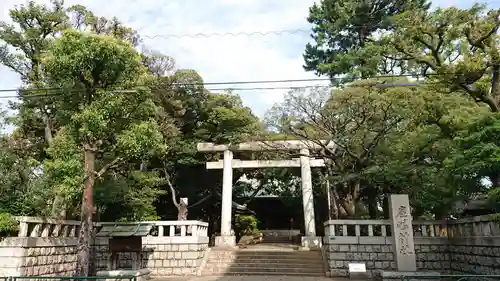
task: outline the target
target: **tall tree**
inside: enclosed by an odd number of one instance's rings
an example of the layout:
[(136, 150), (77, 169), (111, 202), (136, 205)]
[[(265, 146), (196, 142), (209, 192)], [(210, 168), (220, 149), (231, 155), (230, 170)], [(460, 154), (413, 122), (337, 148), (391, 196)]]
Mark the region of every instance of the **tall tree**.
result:
[(460, 9), (453, 7), (446, 9), (437, 9), (433, 11), (417, 10), (399, 15), (393, 18), (395, 29), (393, 33), (379, 39), (393, 46), (385, 51), (391, 53), (396, 59), (410, 63), (413, 67), (408, 71), (429, 77), (430, 82), (434, 82), (438, 90), (466, 94), (479, 103), (483, 103), (490, 107), (491, 111), (498, 112), (500, 108), (500, 58), (498, 38), (498, 29), (500, 25), (500, 10), (487, 10), (485, 5), (475, 5), (470, 9)]
[(51, 84), (73, 89), (57, 96), (57, 103), (60, 109), (56, 117), (65, 129), (61, 134), (66, 133), (73, 139), (77, 151), (83, 154), (83, 170), (79, 177), (83, 185), (83, 192), (81, 210), (82, 227), (79, 236), (77, 276), (87, 276), (89, 268), (90, 240), (92, 226), (94, 185), (109, 171), (127, 165), (128, 161), (143, 161), (165, 150), (164, 140), (155, 118), (157, 110), (148, 91), (136, 89), (133, 94), (113, 93), (113, 89), (124, 87), (132, 87), (140, 82), (141, 76), (146, 73), (141, 63), (140, 56), (130, 44), (109, 36), (95, 35), (68, 30), (50, 46), (43, 59), (43, 67)]
[[(466, 95), (481, 105), (485, 105), (493, 112), (500, 112), (500, 58), (499, 45), (500, 9), (494, 10), (487, 10), (485, 5), (475, 5), (469, 9), (460, 9), (453, 7), (446, 9), (437, 9), (431, 12), (421, 10), (410, 13), (405, 13), (394, 18), (396, 28), (393, 34), (381, 39), (391, 44), (392, 48), (388, 49), (396, 58), (412, 63), (413, 71), (429, 77), (427, 82), (432, 84), (436, 90), (461, 95)], [(495, 174), (487, 175), (494, 184), (499, 184), (500, 170)]]
[[(37, 4), (33, 1), (28, 2), (27, 5), (21, 5), (9, 11), (9, 14), (14, 24), (8, 24), (5, 22), (0, 22), (0, 38), (5, 44), (0, 47), (0, 62), (19, 75), (25, 85), (33, 87), (43, 87), (44, 84), (42, 71), (40, 67), (42, 54), (46, 51), (51, 41), (63, 30), (67, 27), (67, 16), (64, 9), (62, 1), (57, 0), (53, 0), (50, 7)], [(43, 135), (48, 146), (52, 142), (54, 126), (52, 119), (52, 115), (54, 110), (49, 99), (33, 101), (28, 100), (24, 100), (23, 105), (20, 109), (21, 115), (28, 119), (33, 120), (32, 124), (42, 123)], [(33, 134), (31, 131), (39, 128), (28, 127), (30, 123), (18, 123), (26, 134)]]
[[(341, 90), (331, 92), (325, 89), (315, 89), (308, 93), (302, 92), (292, 92), (286, 97), (284, 102), (273, 109), (274, 113), (269, 116), (269, 120), (281, 130), (300, 139), (311, 140), (324, 148), (318, 154), (327, 161), (328, 175), (332, 181), (333, 197), (341, 215), (352, 217), (356, 216), (356, 205), (359, 200), (367, 181), (365, 173), (372, 164), (374, 156), (382, 144), (414, 124), (409, 104), (413, 95), (418, 91), (414, 89), (392, 90), (378, 89), (373, 86), (374, 81), (364, 81)], [(337, 148), (328, 148), (321, 140), (332, 140)]]
[[(33, 95), (48, 94), (57, 94), (57, 91), (39, 90), (41, 88), (52, 88), (41, 67), (41, 57), (55, 39), (67, 28), (73, 27), (79, 30), (100, 34), (107, 34), (129, 42), (135, 46), (140, 43), (140, 38), (134, 30), (124, 26), (115, 17), (111, 20), (102, 17), (98, 17), (81, 5), (65, 8), (61, 0), (52, 0), (49, 5), (41, 5), (31, 0), (25, 5), (16, 6), (8, 12), (14, 24), (9, 24), (5, 22), (0, 22), (0, 40), (6, 43), (0, 49), (0, 62), (15, 72), (19, 74), (27, 90), (20, 93), (20, 101), (12, 106), (21, 113), (12, 121), (16, 126), (20, 137), (30, 139), (25, 148), (34, 152), (36, 159), (41, 162), (46, 158), (51, 156), (45, 151), (52, 143), (54, 136), (61, 126), (56, 116), (56, 112), (60, 111), (56, 99), (48, 97), (41, 98), (32, 98)], [(59, 218), (63, 218), (67, 216), (66, 210), (68, 206), (63, 194), (57, 190), (59, 185), (53, 185), (56, 189), (49, 193), (54, 195), (52, 212), (48, 215)]]
[(428, 9), (430, 4), (425, 0), (413, 0), (409, 1), (399, 0), (395, 1), (385, 0), (374, 1), (370, 0), (323, 0), (310, 7), (308, 20), (313, 26), (311, 35), (315, 43), (306, 45), (304, 56), (305, 64), (304, 68), (319, 75), (328, 75), (333, 78), (339, 75), (346, 75), (346, 78), (360, 76), (364, 78), (381, 72), (390, 73), (402, 65), (388, 57), (383, 57), (380, 52), (380, 48), (371, 45), (379, 33), (383, 33), (394, 28), (390, 20), (392, 16), (417, 8)]

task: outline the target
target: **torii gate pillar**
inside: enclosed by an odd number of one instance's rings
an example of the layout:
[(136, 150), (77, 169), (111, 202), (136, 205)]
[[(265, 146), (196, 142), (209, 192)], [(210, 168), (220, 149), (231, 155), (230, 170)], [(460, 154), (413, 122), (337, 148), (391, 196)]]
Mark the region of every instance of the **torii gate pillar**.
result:
[(232, 211), (232, 184), (233, 174), (232, 167), (233, 153), (229, 150), (225, 150), (223, 153), (223, 171), (222, 192), (221, 215), (221, 232), (220, 236), (217, 236), (215, 240), (215, 246), (220, 247), (234, 247), (236, 244), (236, 238), (232, 232), (231, 233), (232, 227), (231, 221)]
[[(310, 159), (309, 154), (310, 150), (316, 150), (326, 148), (334, 148), (334, 144), (330, 141), (324, 140), (311, 141), (289, 140), (287, 141), (273, 141), (249, 142), (232, 145), (219, 145), (211, 143), (199, 143), (196, 149), (200, 152), (223, 152), (224, 157), (222, 161), (218, 162), (207, 162), (207, 169), (223, 169), (223, 175), (221, 227), (221, 235), (216, 237), (215, 244), (220, 247), (234, 247), (236, 243), (234, 234), (231, 231), (232, 186), (232, 168), (256, 168), (279, 167), (301, 167), (301, 182), (303, 203), (305, 234), (302, 238), (302, 246), (308, 248), (316, 248), (321, 247), (321, 238), (316, 236), (314, 206), (312, 184), (311, 166), (316, 167), (321, 167), (325, 165), (322, 159)], [(233, 155), (232, 151), (274, 151), (293, 150), (300, 151), (300, 159), (284, 160), (258, 161), (260, 160), (248, 161), (233, 160)]]

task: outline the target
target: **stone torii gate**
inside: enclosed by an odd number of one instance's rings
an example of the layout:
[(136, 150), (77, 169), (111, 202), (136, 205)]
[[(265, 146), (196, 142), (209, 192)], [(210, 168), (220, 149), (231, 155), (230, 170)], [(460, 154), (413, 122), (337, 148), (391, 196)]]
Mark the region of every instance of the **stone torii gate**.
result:
[[(334, 148), (333, 142), (325, 140), (317, 141), (310, 141), (291, 140), (287, 141), (272, 141), (248, 142), (231, 145), (219, 145), (211, 143), (199, 143), (196, 148), (200, 152), (223, 152), (223, 160), (215, 162), (206, 162), (206, 169), (223, 169), (222, 197), (221, 230), (221, 236), (216, 237), (215, 244), (220, 247), (232, 247), (236, 245), (235, 236), (231, 235), (232, 179), (232, 168), (259, 168), (282, 167), (301, 167), (301, 185), (302, 191), (305, 234), (302, 238), (302, 246), (309, 248), (321, 247), (321, 238), (316, 236), (312, 183), (311, 167), (323, 167), (324, 163), (323, 159), (312, 159), (308, 156), (311, 150), (314, 151), (323, 149), (327, 147), (330, 149)], [(301, 158), (288, 160), (252, 160), (244, 161), (233, 158), (233, 151), (299, 151)]]

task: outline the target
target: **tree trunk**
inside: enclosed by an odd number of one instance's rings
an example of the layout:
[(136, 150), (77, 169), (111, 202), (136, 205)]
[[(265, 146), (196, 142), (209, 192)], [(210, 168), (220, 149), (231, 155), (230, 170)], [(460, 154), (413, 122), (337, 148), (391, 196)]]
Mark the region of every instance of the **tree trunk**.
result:
[[(52, 206), (51, 213), (51, 217), (58, 219), (67, 219), (67, 207), (65, 199), (63, 195), (56, 194)], [(53, 141), (52, 126), (50, 118), (44, 108), (42, 111), (42, 115), (44, 126), (44, 137), (48, 147), (52, 145)]]
[(355, 181), (348, 183), (349, 184), (348, 189), (349, 192), (345, 195), (345, 198), (340, 199), (341, 205), (346, 212), (348, 217), (351, 218), (355, 218), (356, 214), (356, 203), (359, 198), (360, 188), (360, 184), (359, 180), (355, 180)]
[(177, 205), (176, 206), (178, 210), (178, 220), (180, 221), (187, 220), (188, 214), (188, 207), (186, 203), (181, 198), (179, 204)]
[(64, 197), (59, 195), (57, 195), (54, 199), (52, 208), (51, 213), (51, 217), (57, 219), (63, 220), (67, 218), (67, 206)]
[(354, 219), (356, 215), (356, 208), (355, 201), (350, 194), (346, 197), (346, 198), (342, 200), (342, 206), (346, 212), (348, 217)]
[(384, 184), (383, 191), (384, 196), (383, 199), (383, 218), (385, 219), (389, 219), (390, 215), (389, 213), (390, 213), (389, 199), (388, 197), (391, 192), (391, 188), (385, 185)]
[(92, 220), (93, 212), (93, 188), (95, 183), (96, 175), (95, 171), (96, 151), (95, 146), (85, 145), (84, 163), (86, 178), (84, 182), (81, 211), (81, 222), (78, 240), (78, 246), (77, 261), (76, 276), (81, 276), (86, 277), (89, 273), (91, 246), (91, 240), (93, 228)]
[(366, 201), (368, 206), (368, 212), (371, 219), (377, 219), (378, 215), (378, 203), (377, 192), (377, 188), (370, 186), (367, 191), (369, 192), (365, 193), (369, 196), (368, 197)]
[(51, 146), (53, 142), (52, 129), (50, 118), (45, 112), (42, 112), (43, 116), (44, 128), (44, 136), (48, 146)]
[(333, 220), (339, 219), (339, 210), (338, 201), (336, 195), (336, 187), (334, 184), (333, 187), (329, 188), (328, 191), (330, 195), (329, 197), (330, 201), (330, 215), (331, 219), (335, 219)]

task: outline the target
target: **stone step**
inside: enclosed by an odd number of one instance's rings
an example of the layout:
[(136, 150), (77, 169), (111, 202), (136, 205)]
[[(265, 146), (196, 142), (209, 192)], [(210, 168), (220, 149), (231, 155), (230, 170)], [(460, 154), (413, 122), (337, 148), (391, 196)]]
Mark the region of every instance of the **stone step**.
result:
[(247, 261), (241, 262), (243, 261), (223, 263), (216, 261), (208, 261), (206, 265), (208, 267), (232, 267), (230, 266), (239, 267), (255, 267), (264, 268), (268, 267), (281, 268), (295, 267), (306, 268), (323, 268), (323, 262), (319, 263), (318, 261), (314, 262), (309, 262), (307, 263), (298, 261), (296, 262), (286, 262), (288, 261), (280, 262), (274, 262), (262, 263)]
[(214, 273), (210, 273), (204, 272), (203, 271), (202, 276), (290, 276), (311, 277), (323, 277), (327, 275), (323, 272), (319, 273), (307, 273), (285, 272), (252, 272), (248, 271), (246, 272), (234, 272)]
[(272, 242), (270, 241), (279, 242), (289, 243), (294, 240), (293, 239), (288, 237), (282, 237), (264, 236), (263, 238), (263, 242)]
[(298, 250), (298, 246), (295, 248), (277, 248), (272, 251), (268, 251), (269, 247), (265, 247), (264, 245), (266, 244), (261, 244), (261, 246), (256, 246), (252, 247), (244, 248), (239, 249), (239, 252), (256, 252), (254, 251), (263, 252), (275, 252), (279, 253), (284, 252), (302, 252)]
[(261, 255), (257, 254), (251, 255), (227, 254), (229, 255), (211, 255), (210, 254), (209, 259), (221, 260), (249, 260), (258, 259), (263, 260), (261, 259), (270, 260), (276, 259), (297, 260), (313, 260), (322, 259), (321, 255), (314, 256), (312, 255), (305, 256), (299, 255)]
[(267, 256), (273, 257), (280, 256), (288, 256), (309, 257), (321, 257), (321, 251), (300, 251), (294, 250), (272, 251), (267, 251), (259, 250), (259, 248), (253, 248), (251, 249), (247, 249), (235, 251), (226, 251), (212, 250), (210, 254), (212, 256)]
[(284, 255), (274, 255), (276, 256), (268, 255), (261, 255), (255, 254), (257, 255), (210, 255), (207, 260), (225, 260), (229, 261), (242, 260), (287, 260), (291, 261), (298, 260), (322, 260), (322, 259), (321, 255), (316, 256)]
[(237, 267), (231, 267), (229, 268), (211, 268), (204, 271), (205, 273), (213, 275), (224, 274), (230, 273), (233, 274), (238, 274), (249, 275), (253, 274), (270, 275), (270, 274), (277, 275), (291, 275), (289, 274), (304, 275), (309, 274), (318, 276), (321, 275), (325, 276), (322, 269), (295, 268), (291, 267), (285, 268), (259, 268)]
[(226, 270), (230, 270), (230, 271), (234, 269), (250, 271), (255, 272), (268, 272), (272, 271), (272, 272), (276, 271), (287, 272), (292, 268), (296, 268), (297, 270), (301, 270), (304, 272), (323, 272), (323, 267), (321, 266), (309, 267), (311, 266), (299, 266), (288, 264), (284, 264), (280, 266), (273, 266), (269, 265), (263, 266), (257, 266), (245, 264), (232, 264), (234, 265), (216, 266), (212, 266), (206, 265), (205, 270), (211, 272), (218, 272)]
[(322, 256), (320, 251), (301, 251), (289, 244), (280, 244), (276, 243), (275, 245), (253, 245), (246, 248), (233, 250), (221, 249), (212, 249), (203, 270), (202, 275), (206, 276), (211, 275), (235, 276), (240, 275), (265, 275), (288, 276), (325, 276), (323, 265)]
[(299, 257), (278, 257), (271, 259), (267, 257), (244, 257), (226, 258), (222, 258), (224, 259), (213, 257), (209, 257), (207, 261), (209, 263), (226, 263), (243, 262), (241, 263), (251, 262), (259, 264), (266, 263), (292, 263), (297, 264), (295, 263), (306, 264), (316, 264), (323, 260), (317, 259), (306, 259)]

